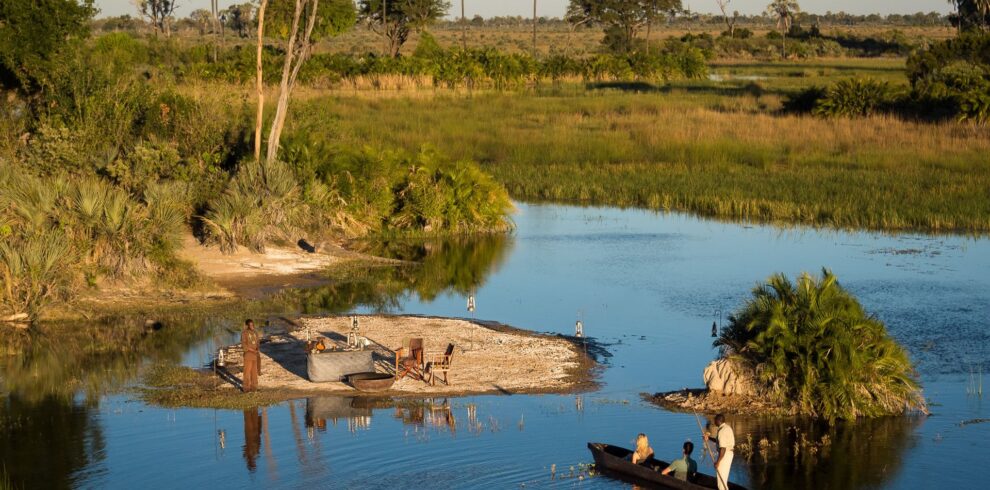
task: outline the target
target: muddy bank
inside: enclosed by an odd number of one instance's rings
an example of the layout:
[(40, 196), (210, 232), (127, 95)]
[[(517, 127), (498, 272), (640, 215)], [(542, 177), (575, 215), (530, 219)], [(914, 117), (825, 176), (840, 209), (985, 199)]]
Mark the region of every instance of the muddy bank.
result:
[[(368, 339), (375, 370), (380, 373), (395, 374), (395, 349), (402, 345), (404, 339), (412, 337), (424, 338), (426, 355), (443, 352), (449, 343), (455, 345), (448, 385), (438, 381), (434, 386), (414, 377), (401, 378), (387, 391), (361, 392), (342, 382), (310, 382), (307, 376), (306, 340), (323, 336), (329, 349), (345, 347), (352, 322), (348, 316), (289, 319), (273, 319), (265, 329), (261, 349), (262, 364), (258, 392), (263, 398), (275, 400), (326, 394), (388, 396), (417, 396), (485, 394), (560, 393), (582, 391), (594, 388), (597, 363), (594, 358), (600, 350), (591, 340), (537, 333), (499, 324), (451, 318), (373, 315), (358, 317), (361, 336)], [(239, 389), (243, 366), (243, 352), (239, 344), (224, 348), (225, 364), (216, 382), (193, 383), (204, 389), (202, 396), (197, 397), (186, 383), (182, 388), (195, 405), (232, 404), (231, 398), (242, 396)], [(157, 394), (160, 399), (171, 399), (164, 391)], [(167, 382), (156, 388), (167, 389)]]

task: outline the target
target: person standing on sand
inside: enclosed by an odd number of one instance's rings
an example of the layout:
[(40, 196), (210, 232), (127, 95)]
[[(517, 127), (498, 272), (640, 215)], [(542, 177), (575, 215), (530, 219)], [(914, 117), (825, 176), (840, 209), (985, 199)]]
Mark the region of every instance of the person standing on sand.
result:
[(732, 461), (735, 442), (734, 433), (731, 427), (725, 423), (725, 418), (723, 414), (717, 414), (714, 420), (715, 433), (713, 438), (710, 432), (706, 432), (704, 435), (717, 444), (717, 453), (715, 463), (719, 490), (728, 490), (729, 475)]
[(243, 357), (242, 392), (254, 392), (257, 388), (260, 366), (259, 336), (255, 329), (253, 320), (249, 319), (245, 321), (245, 327), (241, 335), (241, 343), (243, 350)]

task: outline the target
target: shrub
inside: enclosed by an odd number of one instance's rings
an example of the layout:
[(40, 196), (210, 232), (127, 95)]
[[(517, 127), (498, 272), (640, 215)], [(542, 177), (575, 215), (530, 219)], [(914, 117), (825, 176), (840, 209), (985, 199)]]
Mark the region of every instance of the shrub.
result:
[(894, 100), (893, 92), (887, 82), (867, 78), (865, 79), (853, 79), (843, 80), (838, 82), (826, 90), (824, 97), (818, 100), (813, 111), (817, 115), (825, 117), (845, 117), (868, 116), (890, 108)]
[(825, 418), (830, 421), (897, 414), (913, 409), (925, 410), (923, 398), (906, 352), (889, 336), (883, 323), (865, 311), (857, 300), (841, 286), (831, 272), (824, 270), (818, 278), (803, 273), (794, 284), (780, 273), (753, 288), (751, 299), (731, 317), (715, 344), (725, 348), (729, 356), (742, 362), (756, 373), (760, 386), (778, 403), (791, 404), (801, 413)]

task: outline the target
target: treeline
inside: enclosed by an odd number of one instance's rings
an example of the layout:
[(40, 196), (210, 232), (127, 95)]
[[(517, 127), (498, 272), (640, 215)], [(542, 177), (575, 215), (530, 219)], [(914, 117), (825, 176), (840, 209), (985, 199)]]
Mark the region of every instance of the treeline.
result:
[[(952, 16), (933, 12), (919, 12), (908, 14), (891, 13), (886, 15), (874, 14), (859, 15), (842, 12), (829, 12), (824, 14), (802, 13), (797, 18), (799, 23), (828, 27), (880, 26), (885, 27), (926, 27), (951, 25)], [(201, 9), (193, 11), (189, 16), (175, 19), (171, 28), (176, 32), (190, 34), (213, 34), (215, 30), (222, 29), (233, 37), (249, 37), (257, 25), (253, 18), (255, 6), (249, 3), (231, 6), (220, 13), (223, 20), (214, 26), (209, 12)], [(440, 20), (436, 24), (435, 29), (459, 30), (465, 25), (475, 28), (498, 28), (531, 27), (534, 21), (530, 16), (496, 16), (485, 18), (477, 14), (469, 19)], [(126, 31), (134, 33), (152, 32), (152, 27), (141, 18), (127, 14), (93, 19), (92, 30), (99, 32), (109, 32)], [(687, 12), (667, 19), (662, 26), (670, 28), (711, 27), (723, 25), (726, 19), (720, 15)], [(754, 29), (774, 29), (776, 24), (763, 15), (740, 15), (730, 17), (739, 26)], [(564, 18), (540, 16), (536, 21), (538, 26), (554, 30), (566, 30), (575, 28)], [(576, 29), (600, 29), (596, 24), (583, 24)]]
[[(393, 57), (370, 53), (359, 55), (324, 53), (313, 55), (300, 70), (299, 79), (302, 83), (323, 85), (364, 84), (376, 89), (396, 82), (390, 78), (402, 77), (406, 83), (445, 88), (493, 88), (499, 90), (520, 88), (532, 84), (553, 83), (574, 79), (592, 81), (652, 80), (657, 81), (702, 78), (707, 75), (707, 62), (712, 54), (681, 40), (673, 39), (654, 49), (627, 54), (600, 54), (588, 57), (555, 56), (536, 58), (524, 53), (506, 53), (493, 49), (443, 49), (425, 32), (412, 56)], [(176, 43), (154, 39), (140, 40), (123, 33), (103, 35), (98, 42), (141, 66), (153, 67), (177, 79), (195, 79), (249, 84), (256, 76), (256, 52), (254, 47), (236, 46), (219, 51), (215, 60), (213, 47), (205, 44), (183, 47)], [(267, 84), (278, 83), (284, 52), (267, 44), (263, 51), (264, 77)]]
[(887, 113), (913, 118), (936, 119), (952, 118), (982, 124), (990, 123), (990, 34), (969, 33), (956, 38), (937, 43), (912, 53), (907, 62), (907, 75), (911, 86), (907, 89), (898, 89), (886, 82), (870, 79), (847, 79), (828, 87), (812, 87), (790, 97), (784, 104), (785, 111), (812, 113), (825, 117), (851, 117)]

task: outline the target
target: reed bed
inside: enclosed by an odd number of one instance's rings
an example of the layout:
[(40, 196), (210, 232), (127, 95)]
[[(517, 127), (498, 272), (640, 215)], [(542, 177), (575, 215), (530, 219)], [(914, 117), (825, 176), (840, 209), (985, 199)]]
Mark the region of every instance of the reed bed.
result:
[(925, 123), (883, 116), (855, 119), (827, 119), (779, 115), (765, 109), (766, 102), (744, 95), (726, 96), (725, 92), (699, 84), (700, 89), (682, 88), (633, 94), (618, 90), (550, 90), (533, 94), (487, 92), (467, 97), (454, 94), (374, 100), (363, 98), (314, 96), (302, 104), (330, 105), (338, 115), (334, 128), (342, 144), (418, 147), (426, 143), (455, 159), (468, 158), (482, 163), (517, 199), (563, 201), (695, 212), (703, 216), (763, 222), (801, 223), (831, 227), (985, 233), (990, 230), (990, 163), (990, 132), (989, 128), (951, 122)]

